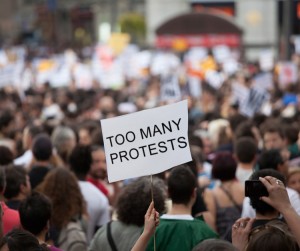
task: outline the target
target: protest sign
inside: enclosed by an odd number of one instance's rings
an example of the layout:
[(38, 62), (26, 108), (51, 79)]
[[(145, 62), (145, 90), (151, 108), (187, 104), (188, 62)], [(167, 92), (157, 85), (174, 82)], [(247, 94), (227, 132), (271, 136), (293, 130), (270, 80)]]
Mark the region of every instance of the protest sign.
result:
[(146, 110), (114, 118), (101, 120), (102, 131), (103, 135), (109, 182), (114, 182), (120, 180), (159, 173), (178, 165), (191, 161), (191, 157), (188, 139), (188, 107), (187, 100), (173, 104)]
[(215, 46), (212, 50), (213, 54), (215, 58), (218, 63), (223, 63), (227, 60), (231, 58), (232, 58), (230, 48), (228, 46), (222, 45), (218, 45), (220, 46)]
[(259, 65), (261, 70), (267, 72), (267, 71), (271, 71), (274, 67), (274, 58), (273, 51), (271, 50), (263, 50), (265, 51), (261, 51), (259, 57)]
[(173, 74), (174, 75), (163, 76), (161, 79), (161, 98), (160, 96), (161, 101), (176, 101), (181, 99), (181, 94), (180, 87), (177, 75)]
[(287, 85), (296, 83), (298, 79), (298, 72), (297, 67), (294, 63), (290, 62), (283, 62), (279, 63), (279, 84), (281, 89), (284, 89)]

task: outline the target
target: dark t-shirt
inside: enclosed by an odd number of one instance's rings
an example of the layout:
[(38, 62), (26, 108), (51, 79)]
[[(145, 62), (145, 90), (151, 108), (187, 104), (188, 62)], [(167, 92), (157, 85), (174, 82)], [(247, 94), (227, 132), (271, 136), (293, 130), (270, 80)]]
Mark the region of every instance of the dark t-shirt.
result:
[(29, 175), (31, 186), (31, 188), (34, 189), (41, 183), (46, 175), (51, 169), (51, 167), (49, 166), (33, 166), (30, 172), (29, 171)]

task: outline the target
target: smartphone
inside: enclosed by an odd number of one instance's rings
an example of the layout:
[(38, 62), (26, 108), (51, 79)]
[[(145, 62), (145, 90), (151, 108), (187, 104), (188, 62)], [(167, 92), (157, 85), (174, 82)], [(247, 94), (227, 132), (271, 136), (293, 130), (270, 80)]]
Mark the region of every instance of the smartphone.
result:
[(268, 192), (266, 188), (261, 181), (257, 180), (249, 180), (245, 181), (245, 196), (248, 197), (259, 197), (257, 198), (264, 196), (269, 196)]

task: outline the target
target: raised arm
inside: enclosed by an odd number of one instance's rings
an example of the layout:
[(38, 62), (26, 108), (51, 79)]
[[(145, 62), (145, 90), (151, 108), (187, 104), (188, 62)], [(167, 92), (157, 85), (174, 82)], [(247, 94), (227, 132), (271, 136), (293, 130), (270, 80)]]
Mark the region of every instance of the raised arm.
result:
[(275, 178), (273, 177), (267, 176), (263, 178), (261, 177), (260, 176), (260, 181), (265, 185), (269, 193), (269, 197), (261, 197), (262, 200), (270, 205), (279, 211), (283, 216), (287, 224), (294, 235), (299, 246), (300, 246), (300, 216), (299, 216), (291, 205), (287, 192), (287, 191), (283, 183)]
[(153, 200), (150, 204), (145, 216), (145, 221), (144, 228), (143, 232), (133, 247), (131, 251), (142, 251), (146, 250), (147, 245), (152, 236), (154, 235), (156, 227), (159, 223), (159, 213), (155, 211), (154, 204)]

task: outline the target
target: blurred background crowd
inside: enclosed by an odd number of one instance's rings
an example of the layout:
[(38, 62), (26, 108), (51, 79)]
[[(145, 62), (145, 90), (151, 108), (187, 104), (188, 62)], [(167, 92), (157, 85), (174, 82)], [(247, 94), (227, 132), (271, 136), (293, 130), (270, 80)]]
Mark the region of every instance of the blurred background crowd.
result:
[[(142, 231), (144, 217), (151, 200), (151, 186), (147, 178), (108, 184), (100, 120), (131, 113), (187, 99), (189, 118), (189, 140), (193, 161), (187, 164), (196, 178), (197, 195), (190, 208), (192, 217), (200, 216), (224, 240), (231, 241), (231, 227), (239, 217), (257, 217), (257, 226), (279, 216), (279, 212), (253, 197), (244, 198), (245, 180), (257, 180), (261, 177), (272, 176), (286, 184), (289, 197), (295, 211), (300, 214), (300, 103), (299, 88), (300, 78), (299, 1), (153, 1), (63, 1), (50, 1), (2, 1), (0, 11), (0, 141), (0, 189), (2, 193), (3, 234), (20, 225), (38, 238), (41, 243), (46, 240), (64, 250), (85, 250), (90, 243), (90, 250), (110, 250), (111, 244), (105, 237), (110, 230), (119, 240), (115, 241), (119, 250), (130, 250)], [(161, 214), (174, 210), (167, 197), (167, 190), (173, 171), (157, 175), (154, 180), (155, 209)], [(169, 196), (173, 204), (178, 204), (175, 196)], [(117, 219), (112, 225), (107, 224), (112, 219)], [(78, 245), (76, 249), (72, 249), (73, 241)], [(34, 216), (41, 220), (35, 224)], [(210, 232), (210, 238), (218, 236)]]

